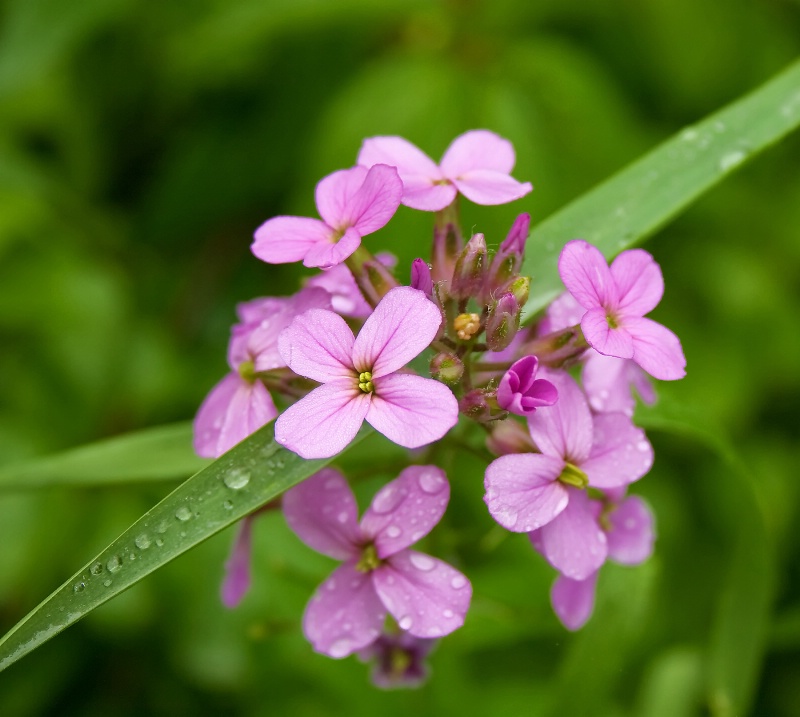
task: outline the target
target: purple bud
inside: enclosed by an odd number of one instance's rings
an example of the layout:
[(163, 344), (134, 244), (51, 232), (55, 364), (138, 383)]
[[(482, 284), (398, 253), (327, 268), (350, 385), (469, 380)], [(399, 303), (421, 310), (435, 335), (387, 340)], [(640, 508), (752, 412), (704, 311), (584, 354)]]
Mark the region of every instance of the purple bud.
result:
[(458, 382), (462, 377), (464, 370), (464, 365), (460, 358), (454, 354), (446, 352), (441, 352), (434, 356), (430, 363), (430, 372), (433, 377), (438, 380), (450, 384)]
[(519, 273), (522, 265), (525, 244), (530, 228), (530, 214), (524, 213), (518, 216), (511, 228), (506, 238), (501, 244), (491, 263), (488, 273), (487, 290), (489, 296), (505, 289), (509, 281)]
[(461, 253), (464, 244), (458, 223), (455, 219), (453, 221), (437, 222), (434, 231), (432, 258), (432, 274), (434, 282), (449, 281), (453, 273), (457, 257)]
[(519, 303), (512, 293), (505, 293), (495, 302), (491, 305), (486, 324), (486, 342), (491, 351), (500, 351), (508, 346), (516, 335), (519, 328), (521, 311)]
[(423, 291), (427, 296), (431, 297), (433, 290), (433, 284), (430, 267), (423, 259), (417, 258), (412, 262), (411, 273), (411, 287)]
[(451, 280), (449, 293), (456, 299), (466, 299), (480, 294), (484, 285), (487, 265), (487, 250), (484, 235), (479, 233), (474, 235), (469, 241), (457, 259)]
[(516, 361), (501, 379), (497, 392), (498, 403), (505, 409), (520, 416), (532, 416), (539, 407), (554, 405), (558, 399), (558, 392), (556, 388), (550, 381), (543, 379), (536, 379), (538, 364), (537, 356), (527, 355)]
[(526, 427), (516, 420), (508, 420), (494, 422), (491, 432), (486, 440), (487, 447), (494, 455), (499, 456), (518, 453), (535, 452), (536, 448)]
[(496, 392), (491, 389), (473, 389), (465, 394), (459, 401), (459, 410), (468, 417), (480, 423), (488, 423), (505, 417), (509, 414), (500, 408), (496, 399)]

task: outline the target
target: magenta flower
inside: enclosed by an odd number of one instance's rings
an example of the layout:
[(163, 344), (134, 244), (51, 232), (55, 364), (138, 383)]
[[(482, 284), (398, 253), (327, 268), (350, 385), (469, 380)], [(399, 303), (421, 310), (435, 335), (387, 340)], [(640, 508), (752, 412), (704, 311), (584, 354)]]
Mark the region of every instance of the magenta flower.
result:
[(316, 205), (322, 221), (306, 217), (280, 216), (270, 219), (258, 228), (251, 248), (254, 255), (265, 262), (278, 264), (302, 260), (305, 266), (327, 268), (340, 264), (359, 247), (363, 236), (374, 232), (386, 225), (399, 207), (403, 186), (396, 169), (384, 164), (377, 164), (368, 170), (357, 166), (350, 169), (338, 171), (322, 179), (317, 185), (315, 195)]
[(236, 306), (241, 322), (233, 327), (228, 349), (228, 361), (231, 371), (209, 393), (198, 410), (193, 425), (195, 452), (202, 457), (217, 458), (245, 438), (276, 417), (278, 412), (269, 392), (257, 375), (257, 373), (287, 366), (278, 351), (277, 343), (278, 335), (298, 315), (312, 308), (326, 309), (331, 307), (330, 295), (320, 288), (309, 288), (287, 298), (260, 298)]
[(625, 414), (613, 413), (592, 416), (585, 398), (574, 380), (568, 374), (547, 375), (556, 385), (560, 397), (555, 405), (530, 417), (528, 421), (532, 438), (541, 453), (503, 455), (488, 466), (485, 474), (486, 502), (491, 514), (503, 527), (516, 532), (529, 532), (539, 529), (542, 549), (549, 561), (570, 578), (584, 580), (602, 565), (608, 551), (606, 537), (598, 525), (591, 502), (583, 488), (589, 486), (602, 489), (618, 488), (638, 479), (650, 469), (653, 459), (652, 449), (642, 430), (635, 427)]
[(415, 637), (431, 638), (446, 635), (462, 625), (471, 599), (471, 585), (465, 576), (449, 565), (430, 556), (410, 550), (409, 546), (428, 534), (442, 517), (449, 499), (449, 485), (443, 472), (435, 466), (411, 466), (379, 491), (359, 524), (355, 498), (345, 478), (337, 470), (326, 468), (287, 492), (283, 499), (283, 511), (289, 526), (310, 548), (344, 562), (318, 589), (306, 609), (303, 620), (304, 633), (317, 651), (335, 658), (342, 658), (372, 643), (380, 634), (388, 611), (396, 620), (400, 628)]
[(573, 240), (566, 244), (559, 257), (559, 273), (567, 289), (585, 310), (581, 320), (581, 328), (587, 341), (595, 350), (604, 355), (633, 360), (649, 374), (661, 380), (674, 380), (684, 377), (686, 363), (679, 339), (669, 329), (643, 316), (655, 308), (663, 294), (663, 280), (660, 268), (649, 253), (640, 249), (624, 251), (608, 266), (603, 256), (597, 248), (581, 240)]
[(530, 355), (517, 360), (503, 376), (497, 390), (497, 399), (500, 406), (514, 414), (524, 416), (532, 416), (538, 407), (551, 406), (558, 400), (558, 392), (554, 385), (545, 379), (535, 379), (539, 361), (536, 356)]
[(372, 683), (381, 689), (416, 688), (420, 686), (428, 679), (430, 671), (425, 659), (438, 643), (438, 639), (416, 637), (405, 632), (394, 633), (384, 632), (373, 642), (358, 653), (359, 660), (374, 663), (371, 675)]
[(252, 523), (256, 514), (251, 514), (244, 517), (239, 526), (230, 555), (225, 565), (225, 576), (222, 583), (220, 594), (223, 604), (229, 608), (237, 607), (251, 586), (251, 573), (250, 566), (252, 547)]
[(416, 448), (441, 438), (457, 422), (458, 404), (452, 392), (440, 382), (398, 371), (428, 346), (435, 337), (441, 321), (440, 311), (422, 292), (409, 287), (396, 287), (389, 291), (366, 321), (356, 339), (343, 318), (330, 311), (312, 310), (295, 319), (279, 338), (280, 352), (288, 366), (296, 373), (323, 384), (286, 410), (275, 423), (275, 440), (306, 459), (329, 457), (341, 451), (353, 438), (365, 419), (377, 430), (396, 443), (407, 448)]
[(439, 211), (452, 203), (458, 192), (477, 204), (486, 205), (502, 204), (521, 198), (532, 190), (532, 184), (516, 182), (510, 175), (515, 163), (515, 152), (510, 142), (487, 130), (474, 130), (458, 136), (448, 147), (439, 166), (424, 153), (405, 139), (395, 136), (382, 136), (365, 139), (356, 163), (367, 168), (381, 163), (396, 167), (403, 184), (402, 204), (425, 211)]

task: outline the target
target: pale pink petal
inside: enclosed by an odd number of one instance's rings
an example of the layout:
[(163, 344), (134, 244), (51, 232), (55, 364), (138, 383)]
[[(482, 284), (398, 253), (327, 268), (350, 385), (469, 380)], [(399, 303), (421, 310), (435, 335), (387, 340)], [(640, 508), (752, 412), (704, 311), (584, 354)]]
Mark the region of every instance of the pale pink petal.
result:
[(655, 536), (653, 515), (645, 501), (637, 496), (631, 496), (622, 502), (607, 515), (611, 528), (607, 533), (609, 552), (609, 557), (619, 563), (627, 565), (637, 565), (649, 558), (652, 553)]
[(403, 193), (403, 184), (395, 168), (382, 164), (371, 167), (368, 172), (362, 186), (347, 207), (349, 223), (363, 236), (373, 233), (387, 224), (399, 207)]
[(316, 651), (337, 659), (345, 657), (363, 648), (379, 636), (386, 616), (386, 611), (374, 588), (370, 574), (357, 571), (353, 560), (338, 567), (325, 582), (321, 584), (308, 604), (303, 617), (303, 632)]
[(604, 563), (608, 552), (606, 535), (598, 524), (595, 510), (585, 491), (568, 487), (568, 503), (565, 509), (552, 520), (541, 528), (538, 535), (539, 544), (544, 555), (551, 564), (563, 574), (575, 580), (585, 580)]
[(653, 463), (653, 450), (643, 430), (635, 426), (629, 417), (621, 413), (605, 413), (594, 416), (594, 440), (590, 456), (580, 467), (587, 475), (590, 486), (603, 489), (621, 487), (639, 479), (649, 471)]
[(517, 532), (529, 532), (549, 523), (566, 507), (569, 499), (566, 488), (557, 480), (564, 467), (564, 462), (558, 458), (539, 454), (513, 454), (502, 456), (491, 463), (486, 470), (484, 483), (486, 491), (484, 499), (491, 515), (498, 523), (509, 530)]
[(253, 255), (266, 262), (275, 264), (293, 262), (302, 260), (313, 246), (321, 242), (330, 242), (335, 232), (324, 222), (311, 218), (287, 216), (278, 216), (267, 221), (256, 230), (251, 248)]
[(336, 559), (343, 560), (360, 556), (359, 544), (362, 537), (358, 524), (358, 511), (356, 501), (348, 483), (340, 472), (332, 468), (324, 468), (311, 477), (290, 489), (284, 494), (282, 502), (283, 513), (289, 527), (304, 543), (316, 551)]
[(275, 422), (275, 441), (306, 459), (331, 457), (345, 448), (353, 439), (358, 431), (369, 408), (370, 396), (360, 391), (353, 382), (340, 379), (322, 385), (283, 412)]
[[(365, 318), (371, 314), (373, 310), (364, 298), (347, 266), (341, 264), (308, 278), (305, 291), (315, 290), (319, 291), (324, 290), (329, 294), (333, 310), (342, 315), (358, 318)], [(393, 254), (382, 252), (375, 255), (379, 262), (390, 269), (396, 265), (397, 259)]]
[(445, 180), (440, 183), (435, 183), (426, 177), (417, 175), (406, 175), (403, 179), (404, 184), (403, 205), (422, 211), (440, 211), (452, 203), (458, 194), (456, 187), (450, 182)]
[(339, 378), (355, 378), (356, 373), (351, 360), (354, 341), (353, 333), (343, 318), (330, 311), (312, 309), (294, 319), (290, 325), (280, 333), (278, 340), (278, 347), (285, 364), (298, 374), (316, 381), (325, 382)]
[(613, 328), (609, 324), (606, 309), (598, 307), (588, 310), (584, 315), (581, 321), (581, 329), (587, 342), (597, 351), (604, 355), (625, 359), (632, 359), (634, 352), (632, 336), (627, 329), (627, 324)]
[(631, 390), (628, 367), (632, 365), (637, 371), (642, 371), (632, 361), (603, 355), (595, 351), (589, 351), (581, 375), (583, 385), (592, 409), (598, 412), (621, 412), (632, 416), (635, 403)]
[(396, 373), (374, 380), (375, 390), (366, 417), (367, 422), (392, 441), (407, 448), (417, 448), (437, 440), (446, 434), (458, 421), (458, 402), (451, 390), (438, 381), (411, 374)]
[(426, 554), (404, 550), (388, 558), (387, 563), (372, 572), (373, 584), (384, 606), (396, 619), (400, 628), (415, 636), (431, 638), (448, 634), (462, 625), (471, 600), (472, 589), (469, 580), (455, 568)]
[(459, 192), (472, 202), (481, 205), (495, 205), (504, 204), (520, 198), (531, 192), (533, 188), (530, 182), (519, 182), (506, 174), (486, 169), (482, 170), (477, 169), (468, 172), (452, 180)]
[(465, 133), (456, 138), (447, 149), (442, 159), (440, 166), (445, 176), (451, 179), (455, 179), (470, 171), (477, 170), (489, 170), (508, 175), (513, 169), (515, 162), (515, 152), (511, 142), (488, 130), (473, 130)]
[(546, 410), (540, 410), (528, 418), (528, 425), (535, 444), (542, 453), (578, 465), (589, 455), (592, 443), (592, 417), (585, 397), (575, 381), (565, 372), (550, 371), (540, 373), (554, 385), (558, 393), (558, 401)]
[(686, 361), (679, 338), (671, 331), (662, 325), (646, 318), (631, 318), (625, 319), (625, 328), (630, 332), (633, 342), (633, 360), (643, 369), (653, 377), (662, 380), (676, 380), (685, 376)]
[(551, 303), (547, 308), (545, 318), (538, 324), (536, 334), (540, 336), (553, 332), (562, 330), (579, 324), (585, 312), (585, 310), (569, 292), (564, 292)]
[(607, 305), (609, 299), (613, 300), (613, 280), (605, 258), (597, 248), (582, 240), (572, 240), (565, 245), (560, 254), (558, 262), (558, 269), (562, 281), (572, 295), (585, 310)]
[(334, 241), (332, 237), (309, 248), (303, 261), (305, 267), (326, 269), (341, 264), (361, 245), (361, 235), (355, 228), (348, 228), (338, 240)]
[(319, 214), (328, 225), (337, 231), (353, 225), (350, 219), (350, 205), (361, 187), (367, 174), (367, 170), (363, 167), (356, 167), (337, 171), (325, 177), (318, 182), (315, 191), (315, 200)]
[(664, 287), (663, 277), (660, 267), (649, 253), (641, 249), (635, 249), (622, 252), (612, 263), (610, 269), (617, 287), (617, 301), (616, 308), (622, 314), (636, 316), (643, 316), (653, 310), (662, 298)]
[(421, 291), (408, 287), (395, 287), (387, 293), (366, 321), (354, 343), (352, 355), (354, 365), (358, 371), (371, 371), (374, 379), (397, 371), (427, 348), (436, 336), (442, 319), (440, 311)]
[(278, 413), (270, 394), (260, 381), (250, 383), (241, 378), (238, 373), (233, 372), (228, 374), (215, 386), (202, 403), (194, 420), (194, 449), (200, 457), (217, 458), (251, 434), (273, 419)]
[(584, 580), (578, 581), (559, 575), (551, 589), (551, 603), (558, 618), (567, 629), (573, 631), (580, 629), (591, 617), (594, 607), (597, 577), (597, 572)]
[(251, 573), (250, 569), (252, 540), (252, 527), (253, 515), (248, 515), (241, 522), (238, 528), (231, 553), (225, 565), (225, 575), (221, 588), (221, 599), (224, 605), (229, 608), (236, 608), (249, 590), (251, 582)]
[(436, 466), (410, 466), (400, 473), (399, 477), (382, 488), (362, 518), (361, 529), (367, 537), (373, 539), (379, 558), (384, 559), (412, 545), (430, 532), (443, 516), (449, 499), (450, 489), (444, 472)]
[(405, 175), (419, 175), (428, 177), (434, 180), (443, 178), (438, 166), (423, 152), (410, 142), (398, 136), (378, 136), (364, 140), (356, 162), (360, 165), (369, 168), (377, 164), (384, 164), (396, 167), (401, 178), (405, 182)]

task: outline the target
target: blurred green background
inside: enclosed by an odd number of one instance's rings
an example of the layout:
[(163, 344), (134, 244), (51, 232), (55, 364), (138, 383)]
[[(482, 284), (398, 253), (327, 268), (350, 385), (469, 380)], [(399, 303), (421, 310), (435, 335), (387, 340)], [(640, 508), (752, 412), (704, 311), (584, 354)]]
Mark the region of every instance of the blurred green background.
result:
[[(128, 431), (191, 417), (207, 390), (226, 372), (225, 349), (236, 301), (294, 291), (303, 269), (266, 266), (248, 252), (253, 229), (275, 213), (314, 214), (313, 185), (326, 173), (352, 165), (364, 136), (400, 133), (438, 159), (453, 136), (472, 128), (487, 127), (512, 140), (519, 154), (515, 177), (535, 183), (535, 193), (508, 207), (464, 208), (465, 223), (498, 244), (517, 212), (530, 210), (534, 224), (673, 133), (763, 82), (800, 54), (800, 4), (795, 0), (731, 3), (720, 0), (450, 0), (183, 0), (179, 3), (123, 0), (4, 0), (0, 16), (0, 465)], [(229, 613), (218, 602), (218, 587), (232, 532), (218, 536), (116, 599), (0, 675), (1, 715), (463, 715), (797, 715), (800, 702), (800, 498), (797, 487), (800, 342), (800, 137), (794, 135), (717, 188), (647, 244), (666, 274), (666, 297), (654, 315), (681, 336), (689, 364), (685, 381), (658, 386), (662, 401), (650, 419), (657, 459), (652, 473), (636, 488), (656, 509), (659, 537), (656, 556), (640, 569), (604, 568), (594, 620), (579, 634), (567, 634), (550, 611), (548, 592), (553, 574), (523, 538), (500, 533), (484, 510), (481, 466), (457, 452), (443, 456), (454, 487), (450, 511), (428, 547), (469, 573), (476, 593), (468, 622), (432, 655), (433, 680), (419, 692), (383, 693), (370, 687), (367, 668), (354, 658), (336, 662), (312, 653), (299, 631), (303, 605), (332, 563), (303, 547), (274, 513), (256, 523), (255, 588), (238, 610)], [(5, 631), (172, 488), (172, 484), (0, 494), (0, 631)], [(404, 209), (369, 245), (397, 252), (404, 281), (410, 258), (427, 254), (431, 216)], [(359, 485), (362, 507), (380, 483), (378, 476)], [(382, 450), (377, 437), (359, 452)]]

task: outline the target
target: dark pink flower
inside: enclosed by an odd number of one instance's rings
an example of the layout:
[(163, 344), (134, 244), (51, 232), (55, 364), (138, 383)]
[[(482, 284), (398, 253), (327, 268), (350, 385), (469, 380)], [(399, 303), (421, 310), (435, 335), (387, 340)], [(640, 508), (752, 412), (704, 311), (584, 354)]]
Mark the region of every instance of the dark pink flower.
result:
[(510, 142), (487, 130), (474, 130), (458, 136), (446, 151), (439, 166), (408, 140), (395, 136), (381, 136), (365, 139), (356, 163), (369, 168), (380, 163), (396, 167), (403, 184), (402, 204), (425, 211), (438, 211), (451, 204), (459, 192), (476, 204), (487, 205), (503, 204), (520, 198), (532, 190), (532, 184), (516, 182), (510, 175), (515, 163), (515, 152)]
[(328, 468), (286, 492), (283, 501), (283, 509), (288, 525), (309, 547), (333, 558), (345, 561), (317, 590), (305, 611), (302, 628), (315, 650), (335, 658), (342, 658), (369, 645), (379, 637), (388, 611), (395, 619), (400, 629), (415, 637), (432, 638), (446, 635), (462, 625), (471, 599), (471, 585), (465, 576), (449, 565), (425, 554), (409, 550), (410, 546), (429, 533), (442, 517), (449, 499), (449, 485), (443, 472), (435, 466), (411, 466), (379, 491), (359, 524), (357, 520), (357, 504), (348, 483), (338, 471)]
[(546, 379), (536, 379), (538, 360), (536, 356), (530, 355), (517, 360), (503, 376), (497, 390), (497, 399), (500, 406), (514, 414), (524, 416), (532, 416), (538, 407), (551, 406), (558, 400), (558, 392), (554, 385)]
[(338, 171), (322, 179), (316, 187), (316, 205), (322, 221), (307, 217), (280, 216), (270, 219), (258, 228), (251, 248), (254, 255), (267, 263), (288, 263), (302, 260), (305, 266), (327, 268), (340, 264), (359, 247), (363, 236), (374, 232), (386, 225), (399, 207), (403, 186), (396, 169), (382, 164), (377, 164), (368, 170), (361, 166)]

